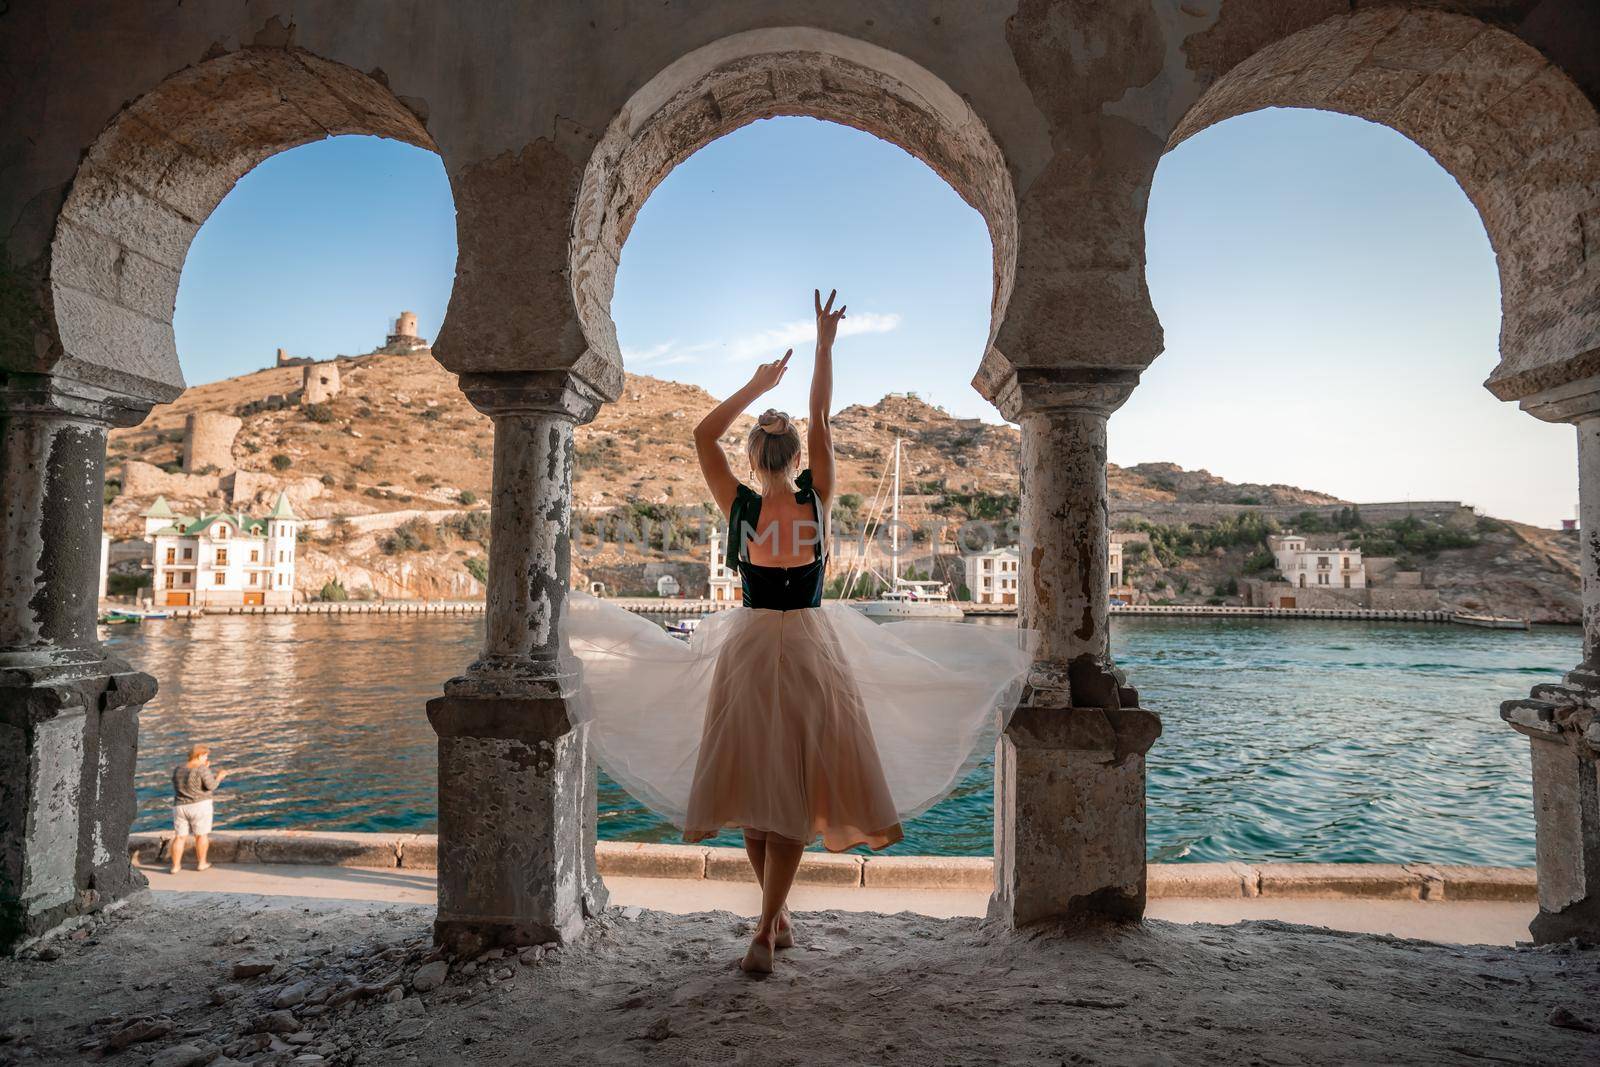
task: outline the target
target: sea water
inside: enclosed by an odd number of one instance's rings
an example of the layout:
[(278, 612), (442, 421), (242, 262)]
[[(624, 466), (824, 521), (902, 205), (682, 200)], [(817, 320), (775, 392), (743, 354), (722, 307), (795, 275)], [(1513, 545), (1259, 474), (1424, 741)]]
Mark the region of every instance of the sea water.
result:
[[(1162, 716), (1163, 734), (1149, 753), (1148, 849), (1152, 860), (1361, 861), (1532, 865), (1534, 853), (1528, 741), (1499, 721), (1497, 708), (1581, 660), (1581, 633), (1572, 627), (1497, 632), (1449, 625), (1221, 618), (1118, 618), (1112, 624), (1113, 654), (1147, 707)], [(151, 622), (108, 632), (107, 645), (161, 683), (141, 719), (136, 830), (170, 827), (170, 770), (195, 741), (212, 745), (213, 761), (233, 772), (218, 797), (218, 827), (432, 832), (436, 824), (436, 747), (423, 707), (481, 648), (482, 616), (217, 616)], [(992, 763), (984, 763), (941, 803), (905, 827), (905, 837), (889, 853), (983, 855), (992, 851)], [(607, 840), (674, 841), (676, 831), (601, 774), (598, 834)]]

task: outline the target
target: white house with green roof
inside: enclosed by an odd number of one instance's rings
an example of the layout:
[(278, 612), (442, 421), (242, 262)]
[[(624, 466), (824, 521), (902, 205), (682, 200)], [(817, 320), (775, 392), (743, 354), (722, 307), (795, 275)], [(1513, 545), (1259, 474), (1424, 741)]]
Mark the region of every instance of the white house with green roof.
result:
[(145, 533), (152, 546), (153, 600), (157, 606), (251, 605), (290, 604), (294, 599), (294, 577), (297, 537), (301, 522), (282, 492), (266, 518), (224, 513), (193, 516), (176, 515), (162, 496), (144, 513)]

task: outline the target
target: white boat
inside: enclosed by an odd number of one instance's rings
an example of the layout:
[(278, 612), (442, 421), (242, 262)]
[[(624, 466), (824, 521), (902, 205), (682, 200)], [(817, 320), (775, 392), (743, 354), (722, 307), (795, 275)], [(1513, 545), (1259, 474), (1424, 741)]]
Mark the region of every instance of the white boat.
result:
[(891, 499), (892, 515), (891, 519), (890, 578), (887, 589), (874, 599), (854, 601), (850, 605), (869, 617), (881, 619), (935, 619), (958, 620), (964, 617), (963, 609), (951, 599), (948, 584), (940, 581), (904, 579), (899, 574), (898, 567), (900, 522), (899, 515), (901, 441), (897, 436), (895, 443)]
[(868, 617), (891, 619), (961, 619), (965, 615), (958, 604), (950, 600), (947, 584), (942, 582), (897, 579), (894, 587), (884, 592), (876, 599), (856, 602), (852, 605)]

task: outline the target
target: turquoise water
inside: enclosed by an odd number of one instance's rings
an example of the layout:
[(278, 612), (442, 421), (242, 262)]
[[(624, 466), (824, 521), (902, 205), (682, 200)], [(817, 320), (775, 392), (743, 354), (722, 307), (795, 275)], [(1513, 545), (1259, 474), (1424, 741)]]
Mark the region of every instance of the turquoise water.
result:
[[(1499, 701), (1524, 696), (1535, 682), (1554, 679), (1582, 657), (1577, 628), (1538, 628), (1526, 634), (1438, 625), (1119, 617), (1113, 623), (1114, 649), (1146, 706), (1162, 715), (1165, 732), (1149, 755), (1149, 852), (1154, 860), (1416, 861), (1532, 865), (1533, 829), (1527, 741), (1497, 719)], [(107, 644), (161, 681), (161, 692), (142, 717), (137, 829), (159, 829), (169, 822), (170, 768), (195, 740), (212, 744), (214, 761), (233, 770), (218, 808), (219, 827), (431, 831), (435, 824), (435, 739), (424, 714), (424, 702), (473, 658), (480, 644), (481, 617), (211, 616), (114, 630)], [(931, 811), (911, 822), (893, 853), (988, 854), (992, 830), (992, 769), (985, 764)], [(600, 836), (613, 840), (673, 841), (673, 829), (601, 775)]]

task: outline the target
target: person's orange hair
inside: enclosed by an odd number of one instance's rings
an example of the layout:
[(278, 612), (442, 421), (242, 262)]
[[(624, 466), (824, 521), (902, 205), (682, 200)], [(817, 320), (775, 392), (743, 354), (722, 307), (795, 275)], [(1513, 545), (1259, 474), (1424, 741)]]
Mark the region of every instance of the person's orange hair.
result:
[(188, 760), (192, 762), (198, 761), (201, 757), (209, 754), (209, 746), (202, 744), (196, 744), (191, 749), (189, 753)]

